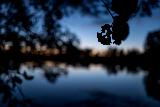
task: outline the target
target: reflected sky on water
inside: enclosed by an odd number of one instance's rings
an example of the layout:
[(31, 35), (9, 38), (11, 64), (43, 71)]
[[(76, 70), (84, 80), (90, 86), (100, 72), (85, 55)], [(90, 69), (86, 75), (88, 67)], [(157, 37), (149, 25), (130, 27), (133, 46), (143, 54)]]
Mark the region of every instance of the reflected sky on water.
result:
[[(32, 67), (32, 63), (21, 64), (19, 70), (22, 74), (25, 71), (29, 75), (35, 76), (32, 80), (28, 80), (22, 79), (23, 83), (19, 85), (20, 88), (25, 97), (25, 98), (29, 98), (32, 100), (32, 104), (28, 106), (34, 106), (44, 107), (51, 106), (49, 107), (55, 106), (59, 107), (68, 106), (74, 106), (87, 107), (81, 103), (89, 103), (85, 101), (89, 101), (93, 105), (96, 100), (99, 105), (96, 106), (101, 105), (101, 100), (107, 103), (102, 106), (112, 105), (109, 103), (114, 103), (113, 107), (122, 104), (122, 107), (126, 107), (128, 104), (133, 103), (138, 107), (144, 107), (141, 105), (146, 105), (149, 107), (156, 106), (160, 106), (160, 102), (148, 96), (145, 89), (144, 79), (148, 74), (142, 70), (138, 72), (134, 73), (129, 73), (126, 69), (118, 71), (118, 73), (109, 73), (106, 68), (101, 65), (91, 65), (88, 67), (74, 66), (62, 64), (56, 67), (54, 63), (49, 62), (40, 67)], [(14, 93), (17, 97), (21, 99), (22, 97), (17, 89)]]

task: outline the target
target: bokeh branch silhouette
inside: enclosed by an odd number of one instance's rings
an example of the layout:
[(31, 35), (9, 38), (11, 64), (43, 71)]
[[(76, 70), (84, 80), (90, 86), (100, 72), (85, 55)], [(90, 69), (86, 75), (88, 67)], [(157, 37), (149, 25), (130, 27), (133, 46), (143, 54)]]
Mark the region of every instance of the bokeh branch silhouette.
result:
[[(113, 19), (112, 25), (106, 24), (102, 26), (101, 25), (101, 30), (100, 34), (98, 31), (97, 35), (98, 41), (99, 42), (104, 45), (110, 45), (112, 43), (118, 45), (120, 45), (122, 41), (124, 41), (127, 37), (129, 34), (129, 29), (128, 20), (134, 16), (136, 15), (134, 14), (139, 14), (140, 12), (140, 16), (145, 15), (151, 16), (152, 12), (151, 11), (151, 7), (159, 7), (159, 4), (157, 0), (153, 1), (135, 0), (112, 0), (111, 3), (111, 10), (117, 14), (113, 16), (108, 7), (109, 7), (107, 3), (105, 3), (106, 2), (102, 0), (102, 1), (105, 5), (106, 8), (108, 12), (109, 12)], [(139, 4), (138, 2), (140, 2), (140, 6)]]

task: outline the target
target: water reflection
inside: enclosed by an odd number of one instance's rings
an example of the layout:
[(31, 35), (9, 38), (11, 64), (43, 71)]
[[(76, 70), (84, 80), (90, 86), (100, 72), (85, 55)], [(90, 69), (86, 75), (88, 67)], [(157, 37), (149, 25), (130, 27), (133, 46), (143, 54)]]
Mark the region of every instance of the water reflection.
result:
[(56, 81), (59, 77), (59, 76), (63, 75), (67, 75), (69, 73), (64, 69), (62, 69), (58, 67), (54, 67), (54, 69), (52, 66), (51, 68), (45, 69), (45, 71), (44, 75), (47, 80), (52, 83), (55, 83)]
[[(26, 96), (23, 92), (21, 88), (21, 84), (22, 84), (24, 80), (32, 80), (34, 77), (31, 75), (27, 75), (29, 74), (25, 71), (23, 72), (19, 72), (19, 69), (20, 63), (16, 63), (13, 61), (9, 61), (7, 62), (8, 61), (1, 63), (0, 66), (1, 70), (0, 75), (0, 89), (1, 99), (4, 104), (9, 107), (17, 107), (18, 105), (21, 106), (26, 106), (32, 103), (32, 100), (26, 97)], [(0, 106), (4, 106), (3, 104)]]
[(147, 76), (145, 77), (144, 82), (146, 90), (148, 95), (155, 99), (159, 100), (160, 102), (160, 92), (159, 94), (160, 86), (160, 68), (156, 66), (152, 67), (149, 69), (149, 72)]
[[(34, 69), (35, 68), (39, 66), (39, 68), (42, 64), (35, 63), (31, 62), (26, 62), (22, 64), (22, 63), (16, 61), (10, 60), (9, 61), (1, 62), (0, 67), (0, 92), (1, 98), (0, 98), (2, 101), (2, 105), (0, 102), (0, 106), (4, 107), (7, 106), (5, 107), (29, 106), (33, 105), (32, 99), (28, 97), (24, 93), (22, 89), (24, 87), (20, 86), (22, 85), (24, 81), (30, 81), (34, 79), (34, 75), (31, 75), (31, 73)], [(49, 64), (46, 65), (49, 67), (44, 67), (44, 75), (45, 79), (52, 83), (56, 82), (57, 78), (61, 75), (66, 75), (69, 73), (64, 69), (60, 68), (51, 66), (48, 66)], [(41, 68), (43, 68), (42, 66)]]
[(83, 67), (78, 64), (73, 64), (77, 66), (73, 66), (62, 63), (58, 63), (47, 61), (42, 63), (28, 62), (17, 62), (13, 61), (0, 62), (0, 91), (1, 107), (25, 107), (23, 106), (30, 107), (38, 106), (41, 107), (50, 107), (54, 106), (59, 107), (69, 106), (70, 107), (74, 106), (81, 107), (89, 107), (87, 106), (100, 107), (108, 106), (115, 107), (128, 107), (131, 103), (133, 107), (145, 107), (160, 106), (160, 95), (157, 90), (160, 90), (160, 71), (159, 67), (153, 66), (148, 67), (148, 70), (143, 70), (143, 67), (131, 66), (114, 65), (106, 66), (90, 64), (88, 67)]

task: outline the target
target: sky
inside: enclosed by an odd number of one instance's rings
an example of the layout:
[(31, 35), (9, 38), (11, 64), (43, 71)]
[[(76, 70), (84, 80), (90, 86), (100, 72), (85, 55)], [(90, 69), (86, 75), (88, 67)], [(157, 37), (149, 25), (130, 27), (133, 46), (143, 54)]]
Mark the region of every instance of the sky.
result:
[(118, 46), (113, 44), (109, 46), (107, 45), (102, 45), (102, 44), (98, 42), (97, 36), (97, 32), (100, 32), (101, 28), (101, 26), (107, 23), (110, 24), (112, 23), (112, 18), (109, 16), (105, 15), (101, 18), (97, 18), (90, 16), (83, 16), (79, 13), (75, 13), (69, 16), (70, 17), (65, 17), (61, 20), (62, 26), (70, 29), (70, 31), (71, 31), (77, 35), (81, 42), (80, 47), (83, 48), (91, 48), (99, 50), (106, 49), (111, 47), (115, 47), (121, 49), (126, 49), (126, 50), (135, 48), (143, 51), (143, 50), (145, 39), (147, 36), (148, 32), (160, 29), (160, 9), (155, 9), (157, 10), (153, 10), (153, 15), (150, 17), (143, 17), (137, 16), (132, 18), (128, 21), (130, 29), (130, 32), (128, 38), (124, 41), (123, 41), (121, 45)]

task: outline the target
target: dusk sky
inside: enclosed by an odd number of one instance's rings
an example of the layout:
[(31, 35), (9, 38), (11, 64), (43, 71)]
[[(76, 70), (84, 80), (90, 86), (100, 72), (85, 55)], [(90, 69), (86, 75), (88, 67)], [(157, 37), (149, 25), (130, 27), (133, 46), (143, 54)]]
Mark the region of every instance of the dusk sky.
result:
[(97, 37), (97, 32), (100, 32), (101, 28), (100, 27), (105, 24), (107, 23), (111, 24), (112, 23), (112, 19), (110, 16), (104, 15), (104, 17), (102, 18), (97, 18), (89, 16), (83, 16), (78, 13), (75, 13), (69, 17), (65, 17), (61, 22), (63, 26), (68, 28), (77, 35), (81, 42), (81, 43), (80, 47), (85, 48), (90, 47), (88, 48), (101, 49), (105, 49), (112, 46), (112, 47), (116, 47), (122, 49), (126, 49), (137, 48), (141, 50), (143, 50), (144, 44), (145, 39), (148, 33), (148, 32), (160, 29), (160, 10), (158, 9), (156, 10), (154, 10), (153, 13), (152, 17), (147, 17), (149, 16), (144, 17), (136, 16), (129, 20), (130, 32), (128, 37), (125, 41), (124, 40), (120, 46), (117, 46), (113, 44), (110, 46), (106, 45), (102, 45), (102, 44), (98, 42)]

